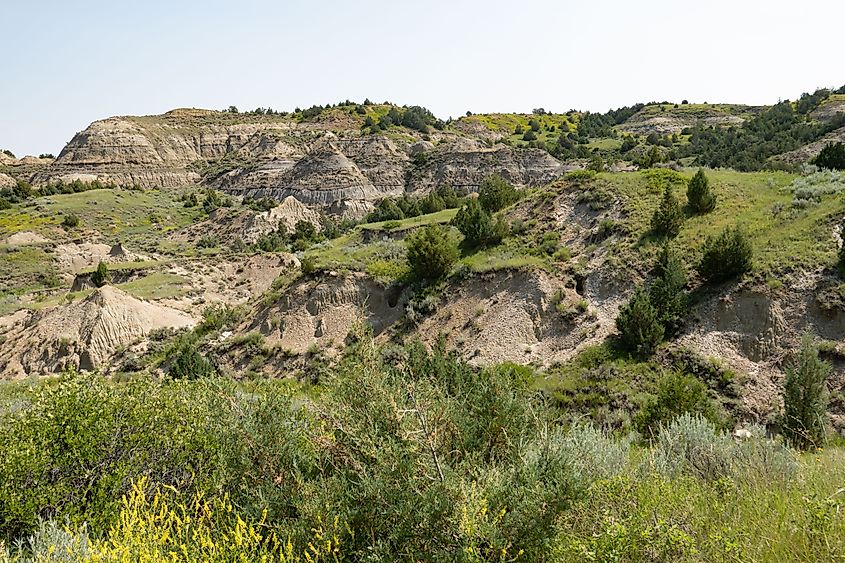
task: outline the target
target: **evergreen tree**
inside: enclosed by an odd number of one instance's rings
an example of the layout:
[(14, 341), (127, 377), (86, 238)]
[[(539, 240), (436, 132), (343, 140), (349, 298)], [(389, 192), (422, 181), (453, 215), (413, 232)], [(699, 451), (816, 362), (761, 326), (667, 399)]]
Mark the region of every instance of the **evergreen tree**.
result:
[(95, 271), (92, 273), (91, 278), (92, 283), (97, 287), (101, 287), (105, 285), (111, 281), (111, 276), (106, 263), (101, 261), (98, 265)]
[(510, 184), (500, 176), (494, 174), (485, 178), (482, 182), (479, 188), (479, 195), (478, 200), (482, 207), (489, 213), (493, 213), (518, 201), (519, 197), (519, 192)]
[(834, 144), (827, 144), (818, 155), (813, 162), (821, 168), (825, 168), (835, 170), (845, 170), (845, 144), (839, 142)]
[(168, 372), (171, 377), (175, 379), (184, 379), (193, 380), (214, 375), (215, 369), (209, 360), (198, 351), (194, 342), (190, 341), (184, 343), (177, 349), (175, 358)]
[(418, 278), (426, 280), (433, 280), (441, 278), (448, 274), (459, 255), (457, 244), (450, 239), (447, 229), (435, 224), (432, 224), (411, 234), (406, 240), (407, 254), (407, 259), (412, 271)]
[(687, 190), (687, 197), (690, 208), (697, 214), (702, 214), (707, 213), (715, 209), (716, 199), (711, 190), (709, 185), (709, 181), (703, 170), (699, 169), (689, 183)]
[(481, 205), (477, 200), (469, 200), (459, 211), (451, 223), (464, 235), (466, 244), (471, 247), (484, 246), (492, 246), (498, 244), (507, 233), (507, 225), (502, 218), (493, 218)]
[(656, 268), (657, 278), (650, 287), (649, 294), (651, 304), (656, 309), (659, 321), (663, 327), (665, 336), (670, 336), (676, 334), (682, 326), (688, 307), (688, 295), (686, 289), (688, 280), (682, 262), (666, 240), (660, 255)]
[(800, 351), (787, 369), (783, 393), (784, 413), (782, 422), (784, 435), (792, 446), (803, 450), (819, 447), (823, 442), (825, 436), (828, 396), (826, 381), (831, 372), (831, 365), (819, 358), (817, 347), (814, 345), (810, 334), (804, 334)]
[(671, 185), (667, 184), (660, 204), (655, 211), (651, 221), (651, 226), (652, 230), (656, 235), (669, 238), (675, 238), (680, 232), (684, 219), (684, 214), (680, 203), (675, 196)]
[(750, 270), (752, 266), (753, 247), (747, 236), (739, 226), (725, 228), (717, 237), (709, 236), (704, 243), (702, 258), (698, 266), (698, 272), (704, 279), (710, 282), (722, 282), (742, 275)]
[(627, 304), (621, 308), (616, 319), (616, 326), (620, 333), (620, 340), (624, 348), (630, 352), (642, 356), (651, 356), (664, 337), (664, 329), (659, 320), (657, 311), (651, 303), (649, 295), (644, 289), (638, 288)]

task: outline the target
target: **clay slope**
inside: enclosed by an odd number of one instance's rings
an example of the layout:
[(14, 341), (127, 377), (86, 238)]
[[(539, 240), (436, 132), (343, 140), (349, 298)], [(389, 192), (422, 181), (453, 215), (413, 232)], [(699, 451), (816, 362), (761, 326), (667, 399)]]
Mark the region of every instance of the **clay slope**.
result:
[(137, 344), (143, 347), (142, 339), (152, 330), (169, 327), (178, 328), (194, 326), (195, 321), (185, 313), (134, 298), (114, 287), (104, 286), (77, 303), (59, 306), (43, 311), (29, 314), (29, 318), (17, 320), (5, 334), (0, 349), (0, 374), (7, 378), (59, 372), (69, 367), (91, 370), (105, 367), (118, 349)]
[(349, 332), (356, 324), (364, 322), (370, 325), (377, 336), (400, 319), (404, 311), (406, 296), (400, 287), (384, 288), (361, 273), (335, 274), (330, 273), (302, 279), (286, 290), (282, 296), (268, 306), (259, 305), (250, 319), (238, 329), (244, 333), (257, 331), (264, 335), (269, 343), (297, 353), (304, 353), (314, 345), (324, 348), (341, 348)]

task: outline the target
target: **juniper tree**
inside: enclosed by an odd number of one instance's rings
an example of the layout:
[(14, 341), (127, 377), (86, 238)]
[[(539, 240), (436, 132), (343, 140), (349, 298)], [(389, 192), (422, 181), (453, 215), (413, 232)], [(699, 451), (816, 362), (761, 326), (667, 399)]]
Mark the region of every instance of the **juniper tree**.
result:
[(651, 286), (649, 292), (650, 302), (657, 312), (658, 319), (664, 329), (664, 336), (670, 336), (676, 334), (681, 327), (686, 314), (689, 300), (686, 288), (688, 280), (682, 262), (666, 240), (661, 251), (656, 268), (657, 277)]
[(684, 214), (680, 203), (675, 196), (671, 185), (666, 185), (660, 205), (655, 211), (651, 221), (651, 226), (652, 230), (656, 235), (669, 238), (675, 238), (680, 232), (684, 219)]
[(709, 236), (704, 243), (702, 258), (698, 265), (698, 272), (706, 280), (710, 282), (721, 282), (740, 276), (750, 270), (752, 265), (753, 247), (743, 229), (738, 226), (725, 228), (717, 237)]
[(624, 348), (630, 352), (640, 356), (651, 356), (664, 337), (664, 329), (659, 320), (657, 311), (652, 304), (648, 292), (639, 287), (628, 302), (620, 310), (616, 320), (616, 326), (620, 333), (620, 340)]
[(446, 229), (438, 225), (430, 225), (408, 236), (406, 240), (408, 262), (411, 269), (418, 278), (429, 280), (435, 280), (447, 275), (458, 258), (458, 251), (457, 244), (450, 238)]
[(707, 213), (715, 209), (716, 203), (716, 199), (710, 188), (708, 179), (703, 170), (700, 168), (690, 181), (687, 188), (687, 197), (690, 208), (697, 214), (702, 214)]
[(826, 381), (831, 372), (831, 365), (819, 358), (818, 351), (810, 334), (804, 334), (799, 352), (787, 368), (783, 394), (784, 408), (782, 423), (784, 436), (793, 447), (804, 450), (819, 447), (823, 442), (825, 436), (828, 396)]

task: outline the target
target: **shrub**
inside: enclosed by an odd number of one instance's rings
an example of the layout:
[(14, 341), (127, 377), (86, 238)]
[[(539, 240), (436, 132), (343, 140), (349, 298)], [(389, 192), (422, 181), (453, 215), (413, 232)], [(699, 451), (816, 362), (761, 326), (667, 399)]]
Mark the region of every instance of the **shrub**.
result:
[(205, 308), (202, 312), (203, 320), (199, 323), (195, 329), (196, 334), (200, 336), (225, 328), (232, 328), (240, 321), (243, 311), (238, 308), (218, 303)]
[(191, 339), (185, 339), (175, 350), (171, 359), (171, 364), (168, 373), (173, 379), (180, 379), (193, 380), (211, 376), (215, 374), (216, 370), (209, 360), (198, 351), (195, 342)]
[(300, 266), (301, 272), (305, 275), (309, 275), (315, 272), (317, 268), (316, 263), (316, 259), (312, 256), (304, 256), (300, 261)]
[(703, 170), (700, 168), (690, 181), (687, 190), (687, 197), (689, 206), (695, 213), (702, 214), (710, 212), (715, 209), (716, 199), (710, 188), (708, 179)]
[(46, 386), (31, 395), (31, 404), (15, 416), (4, 420), (0, 428), (0, 503), (1, 510), (0, 535), (6, 539), (20, 537), (35, 529), (39, 517), (67, 517), (72, 524), (87, 522), (98, 532), (104, 532), (115, 519), (123, 492), (127, 492), (133, 480), (145, 475), (163, 485), (189, 488), (207, 483), (218, 452), (210, 441), (213, 415), (226, 408), (226, 401), (218, 401), (214, 387), (139, 379), (118, 387), (99, 374), (84, 376), (72, 374), (64, 377), (54, 385)]
[(649, 289), (650, 301), (657, 311), (659, 322), (663, 325), (665, 336), (670, 336), (676, 334), (682, 326), (687, 313), (689, 299), (686, 291), (687, 279), (683, 266), (667, 240), (659, 257), (656, 269), (658, 276)]
[(831, 365), (819, 358), (818, 349), (815, 345), (810, 334), (804, 334), (800, 350), (787, 368), (783, 394), (784, 410), (782, 423), (784, 435), (792, 446), (801, 449), (818, 448), (823, 442), (825, 437), (828, 397), (826, 382), (831, 372)]
[(210, 214), (220, 207), (231, 207), (232, 203), (231, 199), (223, 195), (215, 189), (210, 188), (205, 191), (205, 198), (203, 202), (203, 210), (208, 214)]
[(300, 220), (295, 223), (294, 232), (292, 236), (292, 240), (297, 241), (306, 241), (311, 242), (315, 240), (317, 236), (317, 231), (315, 225), (308, 221)]
[(651, 356), (664, 337), (664, 330), (659, 320), (657, 311), (651, 304), (648, 293), (639, 287), (625, 306), (621, 308), (616, 319), (616, 326), (620, 333), (620, 340), (623, 347), (631, 353), (643, 356)]
[(198, 240), (196, 244), (197, 248), (203, 249), (214, 248), (220, 244), (219, 238), (213, 235), (207, 235), (202, 237)]
[(95, 271), (92, 273), (91, 278), (92, 283), (97, 287), (101, 287), (111, 281), (111, 275), (109, 271), (106, 263), (101, 261), (98, 265)]
[(568, 459), (568, 463), (574, 481), (584, 488), (601, 479), (611, 479), (621, 474), (626, 467), (629, 457), (629, 442), (615, 439), (602, 430), (588, 423), (579, 422), (575, 424), (564, 433), (557, 429), (552, 431), (552, 440)]
[(458, 258), (459, 254), (457, 245), (449, 236), (448, 229), (433, 224), (419, 230), (406, 238), (407, 258), (412, 271), (419, 279), (430, 280), (438, 279), (447, 275)]
[(719, 407), (710, 396), (707, 386), (696, 378), (685, 374), (674, 372), (662, 377), (659, 383), (656, 395), (650, 396), (636, 417), (637, 430), (646, 437), (653, 437), (662, 425), (667, 424), (680, 415), (687, 413), (698, 415), (718, 426), (724, 424), (724, 417)]
[(687, 413), (682, 415), (660, 430), (658, 434), (654, 460), (656, 471), (672, 479), (685, 474), (712, 481), (731, 475), (734, 450), (734, 443), (731, 437), (717, 431), (713, 423), (700, 416)]
[(667, 184), (664, 190), (663, 198), (654, 213), (651, 222), (651, 229), (658, 236), (670, 238), (675, 238), (679, 234), (684, 221), (684, 214), (680, 203), (674, 195), (671, 184)]
[(257, 249), (263, 252), (276, 252), (286, 250), (290, 239), (286, 227), (283, 223), (280, 222), (276, 230), (260, 236), (256, 242), (255, 245)]
[(80, 223), (80, 220), (78, 216), (72, 213), (68, 213), (70, 214), (65, 215), (61, 224), (65, 229), (72, 229), (78, 227)]
[(834, 144), (829, 143), (822, 149), (818, 156), (812, 162), (821, 168), (825, 168), (833, 170), (845, 170), (845, 144), (838, 142)]
[(464, 235), (466, 243), (469, 247), (486, 246), (493, 246), (500, 243), (507, 233), (507, 225), (501, 217), (493, 218), (481, 205), (477, 200), (468, 200), (452, 220), (452, 224)]
[(481, 205), (483, 209), (489, 213), (493, 213), (502, 209), (514, 203), (519, 200), (520, 196), (519, 192), (510, 184), (501, 177), (495, 174), (485, 178), (480, 185), (478, 201)]
[(698, 273), (706, 280), (712, 283), (730, 280), (751, 270), (752, 264), (753, 247), (745, 232), (738, 226), (725, 228), (717, 237), (708, 236), (703, 247), (703, 255), (698, 265)]

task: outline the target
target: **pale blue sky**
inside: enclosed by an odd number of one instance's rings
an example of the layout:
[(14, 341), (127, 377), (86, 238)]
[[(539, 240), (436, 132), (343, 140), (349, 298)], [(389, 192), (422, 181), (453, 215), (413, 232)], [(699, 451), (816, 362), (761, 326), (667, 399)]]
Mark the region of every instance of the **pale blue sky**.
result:
[(22, 154), (60, 151), (64, 144), (93, 120), (113, 115), (161, 113), (175, 107), (223, 108), (233, 103), (244, 110), (264, 105), (283, 110), (350, 99), (425, 105), (442, 118), (472, 112), (588, 109), (595, 111), (657, 99), (768, 104), (823, 86), (841, 86), (845, 81), (842, 38), (845, 4), (840, 0), (714, 0), (695, 2), (679, 0), (523, 0), (513, 3), (495, 0), (367, 1), (240, 1), (0, 0), (0, 147)]

